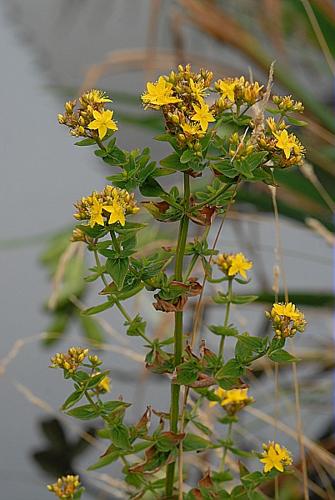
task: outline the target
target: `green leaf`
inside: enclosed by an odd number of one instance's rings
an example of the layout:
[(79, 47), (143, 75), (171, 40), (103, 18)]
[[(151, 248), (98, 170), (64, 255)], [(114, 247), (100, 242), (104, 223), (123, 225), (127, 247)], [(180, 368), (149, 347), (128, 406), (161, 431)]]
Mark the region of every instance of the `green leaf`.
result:
[(90, 466), (89, 466), (87, 470), (90, 471), (105, 467), (110, 464), (114, 462), (120, 457), (122, 453), (121, 450), (116, 450), (105, 455), (101, 458), (94, 464)]
[(235, 304), (246, 304), (254, 302), (259, 297), (256, 295), (233, 295), (232, 298), (231, 302)]
[(118, 289), (122, 289), (124, 282), (129, 266), (129, 258), (118, 258), (112, 259), (108, 258), (106, 262), (106, 271), (110, 274), (114, 281)]
[(196, 157), (193, 150), (187, 149), (181, 154), (180, 159), (179, 158), (180, 163), (185, 164), (195, 159), (196, 159)]
[(83, 397), (84, 393), (84, 391), (80, 390), (76, 390), (66, 399), (61, 408), (63, 411), (68, 409), (70, 408), (79, 401)]
[(128, 326), (126, 333), (129, 336), (140, 336), (144, 334), (145, 333), (146, 323), (143, 319), (138, 313), (130, 322), (126, 321), (123, 325)]
[(95, 140), (90, 138), (85, 138), (87, 139), (84, 139), (75, 143), (75, 145), (80, 146), (85, 146), (96, 145), (96, 141)]
[(272, 353), (271, 352), (275, 351), (284, 347), (285, 343), (285, 339), (280, 337), (274, 336), (269, 346), (268, 355)]
[(89, 381), (86, 386), (86, 389), (91, 389), (95, 387), (109, 374), (109, 370), (105, 370), (104, 372), (98, 373), (90, 377)]
[[(262, 481), (264, 477), (263, 475), (260, 471), (256, 471), (242, 476), (241, 479), (242, 484), (248, 489), (255, 489)], [(265, 479), (268, 480), (268, 478)]]
[(116, 147), (113, 147), (112, 151), (108, 152), (108, 154), (104, 156), (103, 160), (107, 163), (113, 166), (114, 165), (122, 165), (126, 160), (126, 156), (124, 152), (119, 148), (115, 146)]
[(121, 450), (130, 449), (131, 447), (129, 437), (129, 433), (128, 429), (124, 424), (120, 423), (115, 425), (111, 428), (111, 437), (113, 444), (117, 447), (123, 449)]
[(90, 404), (85, 404), (87, 405), (80, 406), (66, 412), (68, 416), (69, 415), (72, 416), (81, 420), (88, 420), (93, 419), (99, 416), (99, 412), (97, 412), (95, 408)]
[(238, 172), (232, 163), (231, 160), (224, 160), (211, 164), (212, 168), (216, 171), (231, 179), (232, 178), (234, 178), (238, 176)]
[(167, 194), (159, 183), (152, 177), (148, 177), (144, 183), (140, 185), (139, 189), (142, 195), (150, 197), (158, 197), (162, 195)]
[(86, 309), (81, 312), (82, 315), (93, 315), (104, 311), (112, 307), (114, 303), (113, 301), (108, 301), (99, 305), (91, 307)]
[(179, 149), (177, 139), (169, 134), (165, 133), (163, 134), (157, 135), (155, 138), (155, 140), (165, 142), (169, 142), (176, 151)]
[(120, 226), (115, 228), (115, 232), (117, 232), (119, 234), (128, 234), (131, 232), (136, 232), (147, 227), (149, 225), (145, 223), (141, 223), (129, 222), (127, 220), (125, 226)]
[(290, 116), (286, 116), (287, 121), (293, 125), (298, 126), (304, 126), (308, 125), (308, 122), (301, 120), (296, 119)]
[(210, 325), (209, 327), (208, 325), (209, 330), (215, 334), (221, 336), (237, 336), (239, 332), (238, 331), (233, 325), (225, 326), (227, 327), (223, 326)]
[(252, 171), (258, 167), (265, 159), (268, 154), (268, 152), (264, 151), (259, 151), (261, 152), (256, 152), (249, 155), (245, 160), (247, 163), (250, 170)]
[(102, 407), (103, 413), (107, 415), (107, 416), (111, 416), (115, 413), (122, 411), (131, 406), (131, 404), (123, 401), (117, 400), (112, 400), (114, 401), (110, 401), (103, 403)]
[(230, 471), (224, 471), (220, 472), (213, 472), (211, 477), (214, 482), (219, 482), (219, 483), (232, 480), (233, 478), (233, 476)]
[(252, 336), (246, 333), (245, 333), (241, 335), (238, 335), (239, 342), (240, 342), (247, 347), (254, 351), (263, 351), (266, 346), (267, 342), (267, 339), (261, 338), (256, 336)]
[(198, 376), (199, 368), (198, 363), (194, 360), (190, 360), (190, 361), (180, 364), (177, 368), (177, 372), (176, 383), (178, 384), (185, 385), (189, 385), (196, 381), (196, 380)]
[(218, 380), (223, 379), (227, 377), (231, 377), (235, 378), (239, 377), (243, 374), (245, 370), (243, 366), (235, 359), (231, 359), (216, 373), (216, 377)]
[(296, 362), (300, 360), (288, 352), (283, 349), (279, 349), (272, 351), (268, 356), (272, 361), (280, 363), (285, 363)]
[(213, 445), (210, 441), (203, 438), (195, 434), (191, 433), (187, 433), (183, 441), (183, 450), (186, 451), (199, 451), (213, 447)]
[(246, 160), (236, 160), (232, 163), (234, 163), (234, 166), (237, 171), (238, 172), (247, 178), (251, 178), (253, 177), (251, 168)]
[(172, 169), (177, 170), (181, 167), (179, 155), (176, 153), (172, 153), (160, 161), (160, 163), (163, 167), (174, 168)]

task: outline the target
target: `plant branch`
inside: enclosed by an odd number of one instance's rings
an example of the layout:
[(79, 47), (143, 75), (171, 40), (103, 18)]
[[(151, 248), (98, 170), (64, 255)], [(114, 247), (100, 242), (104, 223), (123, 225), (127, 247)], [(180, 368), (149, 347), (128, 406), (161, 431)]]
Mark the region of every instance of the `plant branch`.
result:
[[(188, 174), (184, 173), (184, 208), (185, 212), (180, 222), (177, 247), (176, 252), (175, 271), (174, 276), (176, 280), (182, 281), (183, 263), (187, 238), (189, 222), (188, 216), (186, 214), (188, 208), (190, 195), (190, 182)], [(174, 363), (176, 368), (181, 363), (183, 346), (183, 312), (178, 310), (175, 314), (174, 345)], [(170, 419), (170, 430), (173, 432), (177, 432), (178, 428), (179, 412), (179, 406), (180, 386), (177, 384), (171, 384), (171, 396)], [(175, 461), (167, 466), (166, 487), (166, 493), (167, 499), (171, 497), (173, 493), (175, 466)]]

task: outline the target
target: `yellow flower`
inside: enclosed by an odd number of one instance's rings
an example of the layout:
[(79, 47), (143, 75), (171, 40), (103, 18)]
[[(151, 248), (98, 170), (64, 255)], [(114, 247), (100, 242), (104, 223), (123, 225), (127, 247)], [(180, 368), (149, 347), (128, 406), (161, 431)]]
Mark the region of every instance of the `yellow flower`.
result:
[(61, 499), (68, 500), (72, 499), (75, 493), (77, 493), (80, 486), (79, 476), (67, 475), (62, 477), (58, 479), (56, 483), (47, 486), (49, 491), (54, 493), (57, 497)]
[[(225, 390), (219, 387), (213, 393), (220, 399), (219, 404), (224, 407), (228, 414), (233, 415), (240, 410), (250, 403), (254, 402), (253, 398), (248, 396), (248, 388), (239, 388), (235, 389)], [(218, 401), (212, 401), (208, 404), (210, 408), (218, 404)]]
[(109, 224), (113, 224), (119, 221), (122, 226), (126, 225), (125, 224), (125, 211), (123, 207), (120, 203), (118, 199), (114, 200), (113, 204), (108, 206), (104, 206), (103, 209), (110, 213), (110, 217), (108, 221)]
[(98, 385), (98, 390), (102, 391), (103, 392), (110, 392), (111, 390), (111, 382), (110, 377), (107, 376), (106, 375)]
[(243, 254), (244, 253), (238, 253), (236, 254), (231, 256), (230, 259), (231, 264), (227, 274), (230, 276), (234, 276), (239, 273), (245, 279), (247, 279), (247, 275), (245, 271), (250, 269), (254, 266), (252, 262), (247, 260)]
[(245, 401), (249, 399), (248, 396), (248, 388), (244, 388), (242, 389), (235, 389), (227, 390), (223, 400), (221, 401), (221, 405), (224, 406), (231, 403), (240, 403)]
[(94, 109), (93, 114), (95, 119), (89, 123), (88, 128), (92, 130), (98, 130), (99, 138), (102, 140), (107, 133), (108, 129), (115, 131), (119, 129), (118, 128), (115, 121), (112, 120), (113, 115), (113, 111), (109, 110), (104, 110), (100, 112)]
[(51, 359), (51, 368), (60, 368), (65, 370), (73, 374), (82, 363), (88, 354), (88, 349), (79, 347), (72, 347), (68, 349), (67, 353), (56, 353)]
[(74, 216), (77, 220), (88, 220), (92, 228), (96, 224), (104, 225), (105, 219), (109, 215), (105, 212), (110, 212), (109, 221), (110, 225), (116, 222), (120, 222), (123, 226), (125, 223), (125, 215), (134, 214), (139, 211), (134, 198), (134, 194), (131, 194), (124, 189), (122, 189), (108, 185), (100, 192), (94, 192), (90, 195), (83, 198), (74, 204), (77, 210)]
[(274, 331), (277, 337), (285, 338), (288, 337), (293, 337), (297, 331), (303, 333), (305, 329), (307, 323), (302, 312), (297, 308), (295, 304), (291, 303), (275, 303), (272, 308), (270, 312), (266, 312), (266, 316), (272, 321)]
[(291, 303), (284, 304), (278, 303), (273, 304), (272, 313), (276, 314), (280, 316), (284, 316), (288, 317), (292, 320), (298, 319), (301, 315), (300, 311), (296, 308), (295, 304)]
[(263, 444), (264, 451), (260, 460), (260, 462), (264, 464), (264, 472), (266, 473), (270, 471), (274, 468), (280, 472), (284, 472), (284, 467), (292, 464), (292, 457), (289, 451), (285, 447), (281, 447), (278, 443), (270, 442), (267, 445)]
[[(214, 391), (215, 396), (216, 395), (221, 400), (225, 397), (226, 391), (220, 387)], [(210, 401), (209, 406), (209, 407), (213, 407), (217, 405), (218, 403), (218, 401)]]
[(231, 102), (235, 103), (235, 88), (237, 84), (236, 80), (231, 81), (229, 80), (218, 80), (216, 87), (221, 94), (222, 99), (228, 98)]
[(287, 130), (282, 130), (279, 134), (275, 133), (274, 134), (277, 140), (276, 144), (277, 148), (281, 149), (285, 152), (284, 153), (287, 160), (290, 156), (292, 148), (297, 147), (296, 143), (288, 133)]
[(203, 98), (205, 93), (206, 88), (203, 86), (202, 82), (194, 82), (194, 81), (191, 77), (189, 81), (190, 85), (190, 88), (195, 97), (200, 103), (203, 102)]
[(269, 128), (273, 133), (277, 131), (277, 124), (273, 117), (268, 117), (266, 121)]
[(203, 102), (198, 106), (194, 104), (193, 106), (195, 113), (191, 118), (192, 120), (197, 121), (200, 123), (201, 128), (203, 132), (206, 132), (208, 125), (209, 122), (215, 122), (215, 119), (213, 115), (209, 110), (209, 109), (208, 105)]
[(103, 91), (96, 89), (92, 89), (81, 96), (80, 100), (82, 103), (86, 103), (91, 105), (94, 104), (100, 104), (109, 102), (113, 102), (112, 101)]
[(181, 125), (181, 126), (184, 132), (188, 135), (197, 135), (202, 132), (198, 124), (193, 124), (185, 123)]
[(90, 219), (89, 224), (92, 228), (96, 224), (100, 224), (98, 225), (104, 226), (104, 220), (102, 214), (103, 204), (95, 197), (97, 196), (93, 196), (92, 200), (92, 204), (90, 208)]
[(162, 106), (167, 104), (180, 102), (181, 100), (177, 98), (172, 95), (172, 89), (173, 85), (166, 80), (163, 76), (160, 76), (157, 82), (154, 83), (150, 82), (147, 83), (147, 92), (142, 97), (143, 102), (146, 104), (150, 104), (156, 106)]

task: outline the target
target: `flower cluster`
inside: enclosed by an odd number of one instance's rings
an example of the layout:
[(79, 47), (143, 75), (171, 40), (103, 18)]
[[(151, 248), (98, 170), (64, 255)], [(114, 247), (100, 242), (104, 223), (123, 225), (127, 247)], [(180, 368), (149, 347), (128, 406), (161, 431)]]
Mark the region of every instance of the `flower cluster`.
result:
[(250, 138), (244, 138), (236, 132), (230, 136), (229, 141), (229, 155), (231, 158), (242, 159), (240, 160), (247, 158), (255, 149), (255, 145)]
[(225, 273), (229, 277), (235, 277), (238, 273), (243, 277), (241, 278), (247, 279), (246, 271), (252, 269), (253, 263), (247, 260), (243, 253), (232, 254), (222, 253), (223, 254), (218, 254), (214, 260), (214, 263), (217, 264), (221, 271)]
[(52, 368), (60, 368), (70, 373), (74, 373), (83, 362), (87, 356), (89, 352), (87, 348), (74, 347), (69, 348), (67, 353), (57, 353), (51, 358)]
[(274, 468), (278, 470), (279, 472), (283, 472), (285, 467), (292, 465), (293, 462), (291, 453), (284, 447), (281, 446), (277, 443), (272, 441), (262, 445), (264, 450), (264, 451), (260, 460), (264, 465), (264, 469), (263, 469), (265, 473), (270, 472)]
[[(88, 220), (91, 227), (93, 227), (97, 224), (103, 226), (106, 224), (114, 224), (118, 222), (123, 226), (125, 225), (126, 217), (127, 214), (136, 214), (139, 210), (134, 199), (134, 195), (123, 189), (107, 185), (102, 192), (92, 192), (92, 194), (86, 197), (84, 197), (75, 204), (77, 211), (73, 216), (78, 220)], [(80, 235), (75, 236), (77, 240)]]
[(292, 303), (274, 303), (271, 312), (266, 312), (266, 316), (272, 321), (274, 331), (277, 337), (283, 338), (292, 337), (296, 334), (297, 330), (302, 333), (305, 329), (306, 325), (306, 321), (302, 312)]
[(249, 404), (253, 403), (254, 399), (248, 396), (248, 388), (239, 388), (235, 389), (225, 390), (220, 387), (214, 391), (215, 396), (220, 400), (218, 401), (212, 401), (208, 404), (211, 408), (219, 403), (226, 411), (230, 415), (235, 415), (238, 411), (242, 409)]
[(253, 105), (258, 101), (262, 99), (264, 94), (264, 87), (257, 82), (251, 83), (242, 76), (238, 78), (228, 78), (220, 79), (215, 82), (215, 89), (220, 95), (220, 96), (216, 103), (217, 108), (221, 111), (230, 109), (234, 106), (239, 107), (245, 105), (249, 107)]
[(190, 65), (184, 67), (180, 65), (177, 72), (172, 71), (168, 76), (160, 76), (156, 82), (147, 82), (147, 92), (142, 95), (142, 100), (144, 104), (145, 108), (161, 109), (165, 119), (167, 131), (177, 137), (179, 143), (197, 151), (199, 148), (199, 141), (205, 134), (210, 123), (215, 121), (215, 117), (212, 110), (205, 101), (212, 78), (212, 73), (206, 70), (201, 69), (198, 73), (192, 72)]
[(69, 101), (65, 103), (65, 113), (57, 115), (59, 123), (69, 127), (71, 135), (78, 137), (89, 137), (95, 139), (99, 138), (101, 140), (106, 136), (109, 129), (113, 132), (118, 129), (116, 122), (113, 119), (113, 111), (105, 109), (106, 103), (112, 102), (103, 91), (94, 89), (84, 93), (78, 100)]
[(79, 491), (81, 484), (78, 475), (67, 475), (62, 477), (58, 479), (56, 483), (47, 486), (49, 491), (54, 493), (58, 498), (65, 500), (72, 500), (75, 494)]
[(305, 149), (295, 134), (288, 132), (288, 125), (281, 119), (278, 121), (271, 117), (266, 120), (266, 130), (257, 138), (258, 146), (262, 149), (269, 151), (272, 155), (272, 161), (274, 165), (283, 168), (295, 165), (300, 165), (304, 159)]
[(273, 96), (272, 100), (276, 105), (283, 115), (284, 114), (288, 112), (296, 112), (301, 113), (304, 111), (304, 107), (302, 103), (303, 102), (293, 100), (291, 96)]

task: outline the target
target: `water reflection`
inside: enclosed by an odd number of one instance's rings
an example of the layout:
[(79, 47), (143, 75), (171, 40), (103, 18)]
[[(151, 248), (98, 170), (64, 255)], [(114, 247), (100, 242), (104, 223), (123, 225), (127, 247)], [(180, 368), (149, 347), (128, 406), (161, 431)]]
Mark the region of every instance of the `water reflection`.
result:
[(31, 456), (42, 471), (48, 473), (52, 481), (57, 477), (69, 474), (78, 474), (75, 464), (75, 460), (78, 456), (82, 457), (90, 445), (87, 439), (88, 436), (95, 437), (95, 429), (92, 427), (83, 427), (82, 432), (86, 434), (86, 439), (80, 436), (76, 438), (72, 438), (68, 435), (61, 421), (55, 418), (41, 419), (38, 423), (39, 432), (44, 440), (44, 444), (42, 448), (32, 451)]

